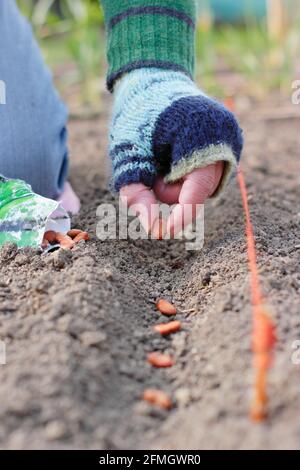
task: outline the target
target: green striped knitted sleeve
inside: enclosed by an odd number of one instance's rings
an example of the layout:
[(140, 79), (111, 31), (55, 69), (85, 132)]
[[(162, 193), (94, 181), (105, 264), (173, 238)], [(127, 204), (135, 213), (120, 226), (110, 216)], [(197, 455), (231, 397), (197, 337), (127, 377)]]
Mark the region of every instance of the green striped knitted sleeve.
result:
[(195, 0), (101, 0), (104, 10), (107, 34), (107, 55), (109, 67), (107, 79), (107, 84), (109, 91), (113, 89), (114, 82), (123, 74), (136, 68), (149, 67), (155, 67), (182, 71), (192, 77), (194, 70), (194, 35), (196, 12)]

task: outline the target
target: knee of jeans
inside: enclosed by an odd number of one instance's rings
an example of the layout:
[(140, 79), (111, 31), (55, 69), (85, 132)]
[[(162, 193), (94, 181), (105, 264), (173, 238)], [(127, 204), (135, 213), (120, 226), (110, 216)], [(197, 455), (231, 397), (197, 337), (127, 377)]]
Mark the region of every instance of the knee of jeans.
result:
[(60, 129), (56, 126), (53, 128), (42, 125), (38, 129), (31, 126), (14, 131), (9, 139), (5, 139), (6, 144), (4, 148), (0, 149), (0, 174), (10, 178), (21, 179), (30, 184), (34, 192), (46, 197), (55, 199), (60, 195), (67, 177), (68, 171), (67, 131), (64, 124)]

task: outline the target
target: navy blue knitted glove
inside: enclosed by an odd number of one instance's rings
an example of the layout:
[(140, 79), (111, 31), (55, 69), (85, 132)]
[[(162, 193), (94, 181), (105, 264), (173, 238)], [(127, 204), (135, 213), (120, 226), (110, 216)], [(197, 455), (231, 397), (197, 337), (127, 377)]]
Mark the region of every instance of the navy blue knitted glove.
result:
[(240, 158), (243, 145), (242, 132), (233, 114), (221, 104), (207, 97), (185, 73), (152, 68), (133, 70), (117, 82), (115, 88), (115, 101), (110, 131), (110, 153), (113, 170), (113, 187), (118, 192), (121, 187), (134, 183), (143, 183), (151, 188), (158, 174), (163, 175), (166, 182), (175, 182), (194, 170), (221, 161), (225, 162), (223, 176), (215, 195), (223, 189), (235, 169)]

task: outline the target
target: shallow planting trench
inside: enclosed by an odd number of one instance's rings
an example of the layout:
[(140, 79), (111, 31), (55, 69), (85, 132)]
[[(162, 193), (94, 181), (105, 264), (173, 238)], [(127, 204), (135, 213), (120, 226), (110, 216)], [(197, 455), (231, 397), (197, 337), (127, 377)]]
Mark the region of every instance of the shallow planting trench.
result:
[[(299, 448), (300, 428), (298, 416), (300, 379), (299, 366), (292, 361), (293, 342), (300, 338), (299, 302), (300, 220), (299, 120), (275, 120), (257, 116), (257, 108), (241, 116), (247, 137), (245, 156), (245, 172), (250, 194), (251, 210), (259, 254), (259, 264), (263, 290), (273, 311), (278, 327), (279, 340), (276, 361), (269, 385), (271, 399), (269, 420), (264, 425), (253, 425), (248, 418), (252, 377), (250, 340), (251, 320), (249, 285), (242, 205), (237, 185), (233, 185), (221, 201), (208, 203), (205, 215), (205, 246), (201, 252), (187, 252), (182, 241), (99, 241), (95, 235), (97, 206), (112, 199), (106, 188), (105, 167), (105, 116), (96, 121), (75, 121), (70, 124), (72, 160), (71, 180), (80, 193), (83, 203), (82, 213), (74, 219), (73, 226), (89, 232), (92, 240), (80, 243), (70, 252), (56, 252), (43, 257), (30, 249), (18, 253), (11, 245), (0, 252), (0, 335), (7, 348), (7, 365), (0, 367), (0, 444), (1, 448), (204, 448)], [(182, 330), (164, 338), (151, 328), (163, 319), (154, 306), (158, 298), (170, 299), (182, 312), (173, 319), (181, 322)], [(160, 409), (140, 399), (146, 388), (160, 388), (173, 398), (172, 410)], [(173, 368), (155, 369), (147, 361), (147, 353), (158, 351), (171, 355), (175, 362)]]

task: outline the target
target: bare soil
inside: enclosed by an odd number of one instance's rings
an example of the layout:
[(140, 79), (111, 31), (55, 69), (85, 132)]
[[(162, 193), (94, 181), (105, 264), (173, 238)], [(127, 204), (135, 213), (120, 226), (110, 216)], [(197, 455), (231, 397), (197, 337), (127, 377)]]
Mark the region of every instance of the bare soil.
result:
[[(95, 119), (74, 120), (70, 122), (71, 180), (82, 200), (81, 214), (73, 218), (73, 226), (90, 231), (92, 241), (82, 242), (70, 253), (60, 251), (44, 256), (33, 250), (17, 251), (11, 244), (0, 251), (0, 337), (7, 346), (7, 364), (0, 366), (0, 447), (4, 449), (50, 449), (57, 448), (114, 449), (152, 448), (171, 449), (273, 449), (300, 448), (299, 398), (300, 394), (300, 365), (292, 364), (293, 342), (300, 339), (299, 295), (300, 227), (300, 143), (299, 120), (290, 115), (277, 116), (283, 103), (278, 100), (262, 105), (244, 103), (239, 112), (246, 139), (244, 165), (258, 250), (263, 290), (278, 326), (279, 339), (275, 364), (270, 380), (270, 417), (264, 425), (254, 425), (248, 418), (252, 382), (250, 338), (251, 330), (251, 312), (243, 214), (239, 191), (235, 181), (219, 202), (208, 202), (205, 215), (205, 246), (201, 252), (187, 252), (183, 241), (99, 241), (96, 236), (96, 210), (99, 204), (113, 200), (107, 188), (106, 141), (106, 113)], [(159, 336), (150, 328), (161, 319), (153, 302), (160, 297), (169, 299), (182, 309), (196, 309), (195, 313), (177, 314), (184, 330), (166, 339)], [(175, 407), (170, 411), (161, 411), (141, 401), (143, 389), (156, 386), (172, 395)], [(153, 369), (146, 361), (147, 353), (154, 350), (165, 351), (175, 357), (176, 365), (168, 370)]]

